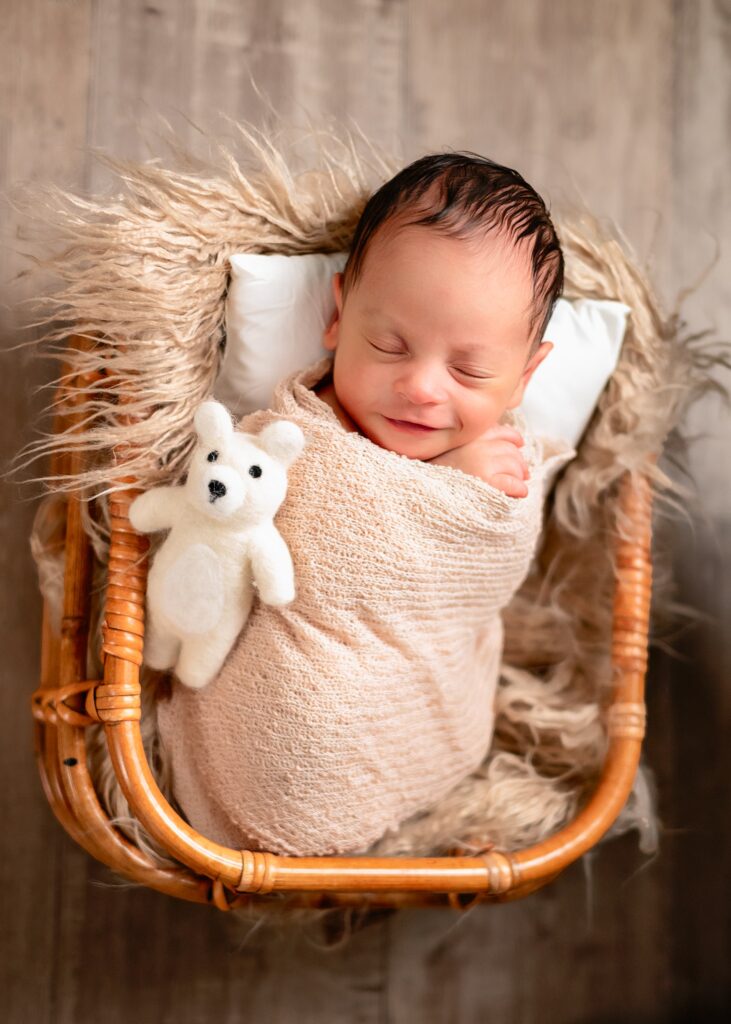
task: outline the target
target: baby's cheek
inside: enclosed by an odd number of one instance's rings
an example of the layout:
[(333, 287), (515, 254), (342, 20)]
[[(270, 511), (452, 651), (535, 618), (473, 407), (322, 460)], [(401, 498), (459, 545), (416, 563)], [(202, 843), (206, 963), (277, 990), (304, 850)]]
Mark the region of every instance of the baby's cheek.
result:
[(471, 402), (463, 406), (461, 418), (463, 426), (459, 443), (466, 444), (482, 436), (485, 432), (498, 423), (505, 408), (494, 396), (487, 395), (485, 396), (478, 396)]

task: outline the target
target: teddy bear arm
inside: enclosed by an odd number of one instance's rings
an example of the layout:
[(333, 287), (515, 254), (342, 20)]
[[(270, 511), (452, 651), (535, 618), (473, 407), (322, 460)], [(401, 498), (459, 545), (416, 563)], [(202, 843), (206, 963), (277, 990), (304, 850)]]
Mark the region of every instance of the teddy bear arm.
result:
[(277, 606), (286, 604), (292, 601), (295, 595), (293, 562), (288, 548), (284, 540), (274, 526), (269, 530), (260, 532), (252, 541), (250, 552), (252, 576), (261, 600), (267, 604)]
[(169, 486), (155, 488), (140, 495), (132, 502), (129, 508), (129, 519), (134, 529), (142, 533), (150, 533), (171, 528), (177, 519), (182, 488)]

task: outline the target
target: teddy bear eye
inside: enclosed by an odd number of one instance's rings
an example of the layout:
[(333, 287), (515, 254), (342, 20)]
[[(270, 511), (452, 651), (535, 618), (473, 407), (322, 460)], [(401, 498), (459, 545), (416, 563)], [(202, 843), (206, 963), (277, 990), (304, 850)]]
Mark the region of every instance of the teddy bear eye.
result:
[(212, 462), (217, 462), (219, 452), (214, 450), (210, 452), (207, 456), (207, 461)]
[(257, 478), (261, 477), (262, 473), (261, 467), (257, 465), (252, 465), (249, 469), (249, 473), (252, 477)]

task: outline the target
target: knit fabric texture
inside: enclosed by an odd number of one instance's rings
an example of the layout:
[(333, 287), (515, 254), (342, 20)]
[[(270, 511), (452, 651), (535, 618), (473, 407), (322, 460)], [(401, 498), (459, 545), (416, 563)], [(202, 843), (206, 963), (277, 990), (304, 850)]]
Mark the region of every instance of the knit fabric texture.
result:
[(332, 366), (329, 358), (279, 383), (272, 409), (243, 417), (237, 428), (257, 434), (268, 421), (283, 417), (299, 424), (306, 436), (306, 449), (289, 471), (289, 493), (275, 521), (293, 556), (297, 597), (291, 605), (276, 610), (256, 600), (251, 615), (217, 678), (202, 690), (191, 690), (175, 681), (170, 698), (157, 706), (160, 737), (171, 765), (174, 796), (193, 828), (226, 846), (302, 856), (361, 852), (404, 820), (430, 808), (482, 762), (490, 748), (503, 636), (500, 613), (526, 576), (541, 528), (544, 478), (576, 454), (568, 446), (529, 436), (523, 416), (511, 411), (503, 418), (524, 433), (523, 454), (530, 471), (527, 498), (511, 498), (485, 482), (453, 468), (418, 461), (381, 448), (359, 433), (349, 433), (312, 389)]

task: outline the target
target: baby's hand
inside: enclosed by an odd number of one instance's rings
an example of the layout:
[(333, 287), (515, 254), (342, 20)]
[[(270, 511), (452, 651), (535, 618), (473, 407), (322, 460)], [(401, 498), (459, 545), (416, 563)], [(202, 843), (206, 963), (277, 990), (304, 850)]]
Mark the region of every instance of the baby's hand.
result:
[(523, 437), (516, 429), (505, 425), (495, 425), (473, 441), (451, 450), (428, 461), (437, 464), (452, 466), (481, 479), (512, 497), (527, 497), (528, 489), (525, 481), (530, 475), (524, 459), (519, 450), (524, 443)]

